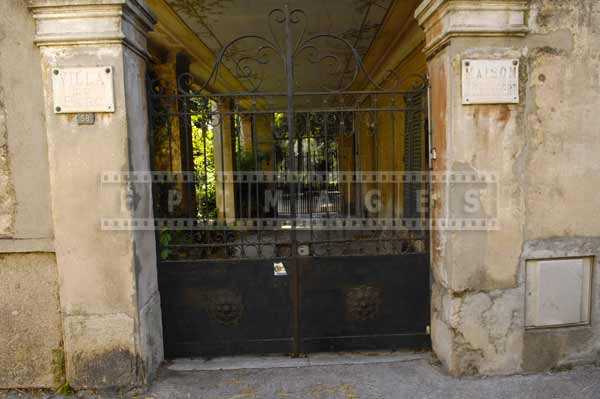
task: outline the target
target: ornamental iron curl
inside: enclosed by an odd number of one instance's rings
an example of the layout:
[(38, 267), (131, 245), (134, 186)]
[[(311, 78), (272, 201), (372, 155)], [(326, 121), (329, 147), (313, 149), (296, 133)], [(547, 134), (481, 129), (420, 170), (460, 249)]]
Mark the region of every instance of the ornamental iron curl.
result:
[[(381, 79), (382, 83), (377, 83), (365, 68), (359, 51), (344, 37), (331, 33), (319, 33), (308, 36), (308, 16), (302, 9), (291, 9), (286, 5), (282, 8), (273, 9), (268, 13), (267, 22), (270, 37), (253, 34), (242, 35), (225, 44), (216, 57), (216, 61), (207, 80), (202, 83), (194, 83), (192, 73), (184, 73), (178, 77), (177, 87), (180, 94), (194, 95), (209, 91), (225, 73), (229, 73), (243, 85), (249, 94), (260, 94), (267, 79), (272, 82), (274, 77), (271, 70), (267, 68), (277, 62), (281, 63), (288, 94), (295, 92), (299, 83), (295, 70), (302, 61), (319, 68), (320, 76), (329, 76), (336, 84), (327, 83), (328, 79), (320, 79), (318, 91), (329, 93), (340, 93), (349, 90), (359, 83), (384, 92), (384, 84), (393, 90), (399, 87), (402, 81), (395, 71), (387, 71)], [(423, 76), (409, 76), (414, 79), (413, 90), (426, 88), (426, 81)], [(246, 42), (256, 43), (256, 48), (240, 50), (239, 46)], [(329, 43), (329, 46), (320, 47), (318, 43)], [(279, 33), (282, 27), (284, 32), (283, 38)], [(348, 53), (352, 62), (348, 63)], [(238, 53), (238, 57), (229, 53)]]

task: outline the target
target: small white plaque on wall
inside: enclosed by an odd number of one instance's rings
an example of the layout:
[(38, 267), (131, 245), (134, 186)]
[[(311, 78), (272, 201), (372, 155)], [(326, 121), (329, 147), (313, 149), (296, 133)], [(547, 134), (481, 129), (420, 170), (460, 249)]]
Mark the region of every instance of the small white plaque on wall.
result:
[(462, 60), (462, 104), (466, 105), (471, 104), (492, 104), (519, 103), (519, 60), (515, 59), (489, 60), (475, 59)]
[(55, 113), (80, 113), (111, 112), (115, 112), (114, 101), (113, 68), (109, 66), (101, 66), (103, 67), (52, 68), (51, 73), (52, 77), (53, 107)]

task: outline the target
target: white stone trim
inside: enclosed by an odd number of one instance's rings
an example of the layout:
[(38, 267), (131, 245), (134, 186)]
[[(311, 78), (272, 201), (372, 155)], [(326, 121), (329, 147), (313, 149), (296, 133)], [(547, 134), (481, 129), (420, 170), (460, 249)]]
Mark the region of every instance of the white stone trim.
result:
[(36, 35), (33, 42), (39, 46), (54, 46), (104, 44), (118, 43), (126, 45), (134, 51), (144, 57), (149, 57), (146, 48), (146, 35), (157, 21), (148, 8), (137, 0), (30, 0), (29, 6), (36, 24)]
[(415, 11), (415, 17), (425, 31), (426, 41), (426, 53), (430, 54), (435, 52), (440, 47), (446, 44), (450, 38), (460, 36), (476, 37), (487, 36), (524, 36), (528, 31), (526, 13), (529, 8), (527, 0), (424, 0)]

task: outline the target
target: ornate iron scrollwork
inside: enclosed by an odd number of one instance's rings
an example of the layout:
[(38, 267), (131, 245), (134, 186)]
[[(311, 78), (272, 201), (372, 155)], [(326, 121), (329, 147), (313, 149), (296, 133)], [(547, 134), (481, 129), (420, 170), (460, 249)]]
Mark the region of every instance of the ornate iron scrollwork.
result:
[[(318, 90), (330, 93), (340, 93), (351, 89), (361, 79), (361, 84), (373, 87), (377, 90), (384, 90), (380, 83), (375, 82), (365, 68), (359, 51), (343, 36), (331, 33), (320, 33), (308, 35), (308, 16), (302, 9), (289, 9), (287, 3), (284, 8), (270, 10), (267, 19), (270, 37), (253, 34), (242, 35), (225, 44), (217, 55), (215, 64), (206, 82), (193, 85), (193, 79), (190, 73), (179, 76), (178, 86), (180, 93), (204, 92), (214, 85), (223, 73), (229, 73), (245, 85), (249, 93), (255, 93), (261, 91), (266, 79), (294, 86), (298, 83), (293, 69), (302, 61), (324, 67), (324, 74), (334, 78), (335, 84), (321, 83)], [(395, 71), (387, 71), (382, 81), (389, 87), (399, 87), (400, 80)], [(275, 62), (281, 62), (283, 74), (279, 80), (272, 73), (266, 74), (264, 67)], [(239, 51), (240, 43), (249, 42), (255, 44), (254, 49), (245, 48), (244, 51)], [(415, 76), (410, 79), (415, 78), (426, 84), (422, 76)], [(287, 90), (295, 91), (296, 87), (287, 87)], [(329, 43), (329, 46), (319, 46), (323, 43)], [(283, 28), (283, 36), (278, 33)], [(327, 78), (320, 81), (327, 82)]]
[[(364, 171), (381, 169), (389, 159), (397, 169), (395, 142), (402, 119), (393, 114), (418, 115), (421, 122), (425, 121), (423, 101), (413, 104), (405, 99), (411, 94), (423, 100), (426, 82), (421, 75), (402, 83), (394, 73), (378, 74), (375, 83), (363, 65), (360, 53), (344, 36), (328, 33), (309, 34), (307, 14), (300, 10), (286, 7), (270, 11), (266, 35), (241, 35), (223, 46), (206, 81), (195, 82), (191, 73), (179, 75), (177, 82), (149, 79), (149, 102), (155, 170), (166, 171), (165, 176), (177, 176), (181, 157), (192, 158), (184, 167), (194, 169), (191, 184), (183, 186), (191, 200), (184, 201), (186, 210), (176, 214), (169, 209), (170, 190), (179, 190), (181, 183), (176, 181), (155, 181), (155, 214), (162, 217), (192, 219), (193, 230), (174, 233), (179, 227), (164, 227), (168, 242), (160, 242), (162, 261), (266, 258), (298, 256), (297, 245), (301, 241), (310, 243), (310, 256), (385, 255), (416, 251), (409, 236), (384, 236), (355, 224), (356, 220), (385, 216), (388, 208), (376, 213), (366, 211), (363, 188), (370, 186), (354, 180)], [(321, 220), (331, 222), (299, 229), (295, 223), (273, 224), (274, 228), (247, 225), (242, 228), (229, 222), (246, 219), (269, 220)], [(222, 172), (272, 172), (278, 176), (272, 183), (240, 181), (224, 182)], [(402, 208), (397, 203), (398, 190), (390, 190), (383, 181), (382, 199), (391, 203), (393, 218)], [(307, 181), (291, 184), (280, 177), (296, 173), (308, 176), (315, 175), (326, 176), (322, 181)], [(309, 76), (310, 86), (302, 86), (301, 67), (311, 67), (306, 61), (321, 72)], [(263, 81), (285, 85), (285, 90), (264, 91)], [(275, 206), (267, 204), (266, 191), (280, 193)], [(182, 146), (182, 126), (190, 130), (191, 140)], [(379, 156), (389, 149), (379, 145), (389, 138), (391, 157)], [(222, 75), (235, 85), (218, 85), (217, 81)], [(416, 133), (422, 133), (425, 124), (414, 123)], [(246, 92), (221, 92), (227, 87), (233, 87)]]

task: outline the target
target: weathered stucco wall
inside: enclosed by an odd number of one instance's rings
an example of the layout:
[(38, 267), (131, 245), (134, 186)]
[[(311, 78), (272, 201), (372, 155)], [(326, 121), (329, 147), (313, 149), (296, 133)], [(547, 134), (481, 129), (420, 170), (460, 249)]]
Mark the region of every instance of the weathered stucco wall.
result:
[(7, 114), (4, 99), (4, 89), (0, 86), (0, 216), (0, 235), (3, 237), (11, 237), (14, 233), (15, 199), (14, 188), (10, 166), (10, 162), (8, 154)]
[[(142, 380), (147, 381), (152, 380), (157, 369), (164, 358), (161, 313), (157, 278), (155, 232), (150, 230), (132, 231), (133, 237), (135, 283), (137, 299), (136, 304), (136, 329), (139, 329), (139, 339), (136, 343), (138, 355), (142, 357)], [(128, 47), (123, 50), (125, 92), (127, 115), (127, 122), (129, 126), (128, 143), (129, 169), (133, 172), (150, 170), (150, 151), (148, 119), (146, 117), (148, 113), (145, 88), (146, 61)], [(134, 197), (140, 199), (132, 210), (133, 218), (153, 218), (152, 193), (152, 186), (148, 184), (134, 185)]]
[(523, 369), (529, 371), (558, 367), (582, 361), (598, 360), (600, 345), (600, 290), (598, 286), (600, 251), (600, 221), (598, 214), (600, 206), (600, 112), (600, 3), (595, 0), (532, 0), (529, 23), (531, 32), (526, 39), (526, 46), (529, 74), (527, 89), (526, 119), (524, 127), (527, 138), (522, 167), (526, 170), (524, 186), (524, 198), (526, 213), (523, 231), (524, 245), (522, 259), (595, 255), (591, 326), (526, 331), (524, 336)]
[[(521, 58), (521, 49), (517, 40), (502, 39), (486, 41), (486, 47), (482, 48), (477, 38), (460, 38), (453, 41), (430, 65), (432, 80), (432, 119), (433, 143), (438, 157), (433, 163), (434, 170), (439, 172), (494, 173), (501, 183), (496, 207), (484, 204), (481, 217), (497, 217), (501, 227), (487, 231), (446, 230), (433, 232), (432, 249), (434, 284), (432, 298), (432, 338), (434, 347), (453, 374), (491, 374), (512, 372), (519, 369), (523, 326), (523, 293), (519, 278), (519, 261), (522, 244), (523, 204), (520, 182), (522, 173), (519, 169), (519, 155), (524, 147), (523, 131), (520, 127), (524, 112), (524, 105), (461, 105), (461, 59), (474, 59)], [(432, 188), (434, 218), (461, 218), (463, 210), (460, 199), (463, 190), (460, 184), (447, 186), (434, 184)]]
[[(52, 236), (52, 228), (50, 206), (47, 144), (44, 125), (42, 80), (39, 66), (40, 58), (39, 51), (33, 43), (34, 31), (34, 24), (24, 0), (0, 1), (0, 183), (2, 188), (0, 196), (0, 235), (21, 239), (37, 238), (48, 238)], [(3, 131), (8, 133), (3, 139)]]
[[(499, 374), (545, 370), (581, 361), (597, 360), (600, 337), (598, 330), (598, 312), (600, 292), (597, 288), (600, 222), (596, 216), (600, 205), (600, 170), (598, 128), (600, 124), (600, 46), (600, 3), (593, 0), (545, 0), (493, 2), (462, 0), (454, 3), (437, 2), (439, 13), (433, 17), (421, 15), (426, 27), (430, 53), (429, 64), (432, 92), (432, 141), (437, 153), (434, 169), (440, 171), (492, 172), (499, 177), (497, 217), (500, 229), (488, 231), (433, 231), (432, 247), (434, 284), (432, 298), (432, 340), (435, 351), (452, 374)], [(525, 260), (531, 259), (566, 257), (595, 255), (591, 325), (586, 326), (525, 330)], [(463, 105), (461, 99), (461, 62), (465, 59), (520, 59), (520, 103), (500, 105)], [(460, 191), (451, 185), (434, 185), (432, 206), (434, 217), (461, 216), (451, 204)], [(483, 216), (492, 217), (492, 209), (485, 206)], [(527, 17), (520, 26), (519, 13)], [(462, 15), (459, 20), (447, 15)]]
[[(146, 172), (150, 170), (145, 82), (147, 53), (145, 32), (151, 29), (154, 19), (142, 1), (33, 0), (28, 3), (36, 25), (35, 43), (40, 49), (52, 200), (52, 209), (63, 328), (66, 379), (74, 388), (136, 385), (150, 380), (162, 358), (160, 303), (157, 290), (156, 273), (155, 237), (152, 231), (124, 230), (113, 229), (102, 220), (116, 218), (128, 222), (134, 218), (152, 218), (152, 202), (150, 185), (129, 183), (124, 179), (114, 184), (104, 184), (103, 173)], [(54, 111), (52, 75), (61, 68), (104, 66), (114, 86), (114, 112), (96, 112), (95, 123), (88, 125), (79, 125), (74, 114), (61, 114)]]
[(61, 318), (58, 291), (58, 279), (55, 257), (53, 253), (49, 187), (48, 158), (43, 110), (43, 95), (39, 51), (33, 42), (34, 25), (25, 0), (0, 1), (0, 388), (13, 387), (55, 387), (64, 380)]
[(528, 173), (526, 184), (526, 197), (527, 216), (525, 230), (526, 240), (566, 236), (600, 236), (600, 223), (595, 216), (600, 208), (600, 136), (600, 23), (600, 2), (592, 0), (567, 0), (558, 2), (547, 0), (533, 0), (530, 21), (531, 34), (528, 39), (530, 78), (528, 86), (527, 125), (527, 149), (526, 166)]
[[(145, 97), (143, 93), (144, 66), (138, 55), (130, 53), (119, 44), (93, 45), (42, 47), (42, 69), (45, 75), (46, 104), (56, 250), (60, 280), (60, 293), (63, 318), (66, 374), (69, 381), (76, 388), (136, 384), (152, 375), (153, 369), (146, 368), (146, 360), (162, 357), (162, 345), (158, 339), (148, 345), (147, 337), (139, 334), (150, 332), (140, 326), (141, 310), (157, 310), (159, 304), (156, 285), (154, 235), (150, 232), (101, 230), (101, 219), (107, 218), (152, 217), (148, 202), (150, 198), (147, 185), (130, 186), (126, 184), (100, 185), (100, 178), (103, 172), (127, 172), (133, 170), (150, 170), (147, 153)], [(52, 87), (49, 76), (54, 66), (109, 65), (114, 69), (115, 113), (96, 113), (96, 123), (90, 126), (77, 126), (74, 115), (53, 114)], [(118, 201), (130, 190), (135, 207), (123, 209)], [(160, 336), (160, 322), (152, 319)], [(143, 348), (152, 349), (155, 353), (142, 352)]]
[[(160, 305), (156, 281), (154, 237), (152, 232), (101, 232), (101, 218), (113, 216), (134, 217), (152, 217), (149, 185), (132, 189), (143, 201), (134, 209), (122, 209), (120, 200), (129, 187), (122, 185), (101, 191), (100, 175), (108, 171), (149, 171), (145, 93), (145, 31), (152, 25), (152, 17), (140, 2), (70, 1), (35, 1), (15, 0), (0, 2), (0, 199), (0, 314), (0, 387), (54, 387), (65, 380), (75, 387), (91, 387), (138, 384), (151, 379), (162, 357)], [(117, 113), (98, 114), (94, 126), (78, 126), (74, 115), (57, 115), (53, 113), (52, 88), (48, 76), (52, 67), (109, 65), (113, 67)]]
[(54, 255), (45, 253), (0, 254), (0, 257), (0, 337), (0, 388), (31, 387), (55, 387), (62, 383), (64, 376), (64, 370), (62, 344), (61, 318), (59, 304), (56, 262)]

